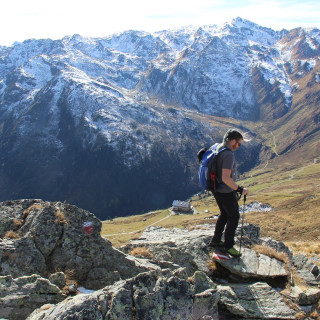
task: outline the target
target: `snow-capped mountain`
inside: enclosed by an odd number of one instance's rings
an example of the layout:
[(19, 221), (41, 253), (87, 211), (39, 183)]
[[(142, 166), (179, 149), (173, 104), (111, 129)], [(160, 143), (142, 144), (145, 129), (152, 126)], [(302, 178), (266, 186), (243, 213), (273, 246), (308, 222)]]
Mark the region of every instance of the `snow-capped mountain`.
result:
[[(249, 21), (238, 18), (229, 23), (162, 31), (152, 34), (139, 31), (128, 31), (103, 38), (86, 38), (76, 35), (58, 40), (28, 40), (10, 47), (0, 47), (0, 200), (33, 197), (51, 200), (67, 200), (88, 209), (102, 217), (138, 212), (167, 205), (175, 198), (184, 198), (198, 190), (195, 154), (199, 148), (221, 138), (224, 132), (232, 123), (237, 127), (242, 119), (276, 121), (291, 112), (297, 85), (292, 79), (292, 71), (302, 64), (306, 74), (315, 71), (319, 63), (319, 30), (298, 30), (277, 32), (257, 25)], [(253, 141), (246, 148), (254, 150), (244, 164), (240, 154), (240, 171), (255, 166), (259, 160), (260, 141)], [(230, 117), (236, 120), (220, 121), (212, 116)], [(319, 84), (319, 72), (314, 81)], [(304, 53), (302, 61), (300, 51)]]
[[(167, 33), (168, 32), (158, 33), (161, 39), (171, 47), (170, 53), (175, 52), (175, 58), (168, 66), (167, 57), (165, 53), (154, 63), (144, 84), (144, 88), (148, 93), (160, 96), (168, 103), (176, 103), (198, 111), (204, 113), (244, 119), (257, 119), (257, 111), (255, 91), (252, 85), (252, 71), (256, 66), (267, 81), (271, 82), (276, 79), (282, 82), (281, 91), (287, 98), (287, 108), (290, 108), (290, 86), (285, 71), (274, 60), (268, 52), (282, 37), (286, 32), (276, 32), (270, 29), (260, 27), (253, 23), (239, 18), (222, 26), (205, 26), (201, 28), (192, 30), (191, 36), (186, 40), (185, 30)], [(184, 41), (184, 46), (180, 43)]]

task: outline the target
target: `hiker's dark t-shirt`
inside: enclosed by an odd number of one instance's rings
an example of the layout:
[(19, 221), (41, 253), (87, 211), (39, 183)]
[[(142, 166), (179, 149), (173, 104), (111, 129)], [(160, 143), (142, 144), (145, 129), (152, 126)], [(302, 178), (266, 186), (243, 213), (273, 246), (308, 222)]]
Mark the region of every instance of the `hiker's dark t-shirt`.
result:
[(218, 182), (218, 186), (215, 192), (224, 193), (229, 193), (233, 191), (234, 190), (222, 182), (222, 169), (227, 169), (231, 170), (231, 176), (234, 181), (236, 181), (236, 164), (234, 154), (230, 149), (227, 149), (218, 154), (217, 161), (216, 166), (217, 164), (217, 171), (216, 171)]

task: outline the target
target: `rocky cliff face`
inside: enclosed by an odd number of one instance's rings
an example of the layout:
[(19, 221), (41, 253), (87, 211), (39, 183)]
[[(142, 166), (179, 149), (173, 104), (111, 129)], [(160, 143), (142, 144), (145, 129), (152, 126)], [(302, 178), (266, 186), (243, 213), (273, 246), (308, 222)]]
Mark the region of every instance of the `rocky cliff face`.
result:
[[(124, 320), (159, 319), (213, 320), (220, 319), (296, 319), (297, 315), (307, 318), (310, 313), (320, 312), (318, 303), (320, 296), (319, 284), (320, 272), (316, 262), (304, 256), (294, 256), (283, 243), (267, 238), (260, 238), (259, 228), (245, 223), (243, 232), (242, 257), (228, 260), (213, 259), (208, 246), (215, 225), (202, 225), (192, 230), (170, 229), (150, 227), (138, 238), (119, 250), (112, 247), (110, 242), (100, 237), (101, 222), (92, 214), (69, 204), (56, 202), (52, 203), (39, 200), (20, 200), (0, 203), (0, 238), (0, 317), (12, 320), (33, 319), (120, 319)], [(237, 244), (239, 244), (240, 230), (237, 230)]]
[[(44, 276), (59, 270), (65, 273), (71, 272), (74, 279), (92, 289), (106, 285), (122, 278), (127, 278), (146, 270), (135, 266), (135, 262), (129, 259), (123, 254), (112, 247), (110, 242), (101, 238), (100, 234), (101, 228), (101, 222), (91, 213), (74, 206), (58, 202), (52, 203), (39, 200), (18, 200), (0, 203), (1, 221), (0, 235), (1, 239), (0, 250), (1, 271), (2, 275), (9, 275), (13, 277), (36, 274)], [(89, 287), (87, 281), (91, 282)]]
[[(318, 96), (318, 75), (313, 73), (318, 69), (319, 30), (301, 30), (276, 32), (239, 18), (225, 25), (171, 30), (150, 34), (144, 32), (130, 31), (100, 39), (86, 38), (76, 35), (58, 40), (29, 40), (12, 47), (0, 47), (0, 199), (35, 198), (68, 201), (91, 211), (101, 218), (144, 211), (170, 205), (174, 198), (185, 198), (198, 191), (196, 153), (203, 146), (221, 139), (226, 130), (232, 125), (248, 131), (237, 119), (274, 121), (285, 117), (292, 111), (296, 87), (289, 70), (297, 70), (297, 54), (305, 71), (294, 71), (295, 77), (311, 76), (315, 82), (313, 96)], [(258, 163), (261, 142), (258, 138), (247, 145), (244, 153), (239, 155), (240, 173)], [(316, 113), (311, 116), (313, 122), (318, 119)], [(219, 117), (233, 117), (228, 120)]]

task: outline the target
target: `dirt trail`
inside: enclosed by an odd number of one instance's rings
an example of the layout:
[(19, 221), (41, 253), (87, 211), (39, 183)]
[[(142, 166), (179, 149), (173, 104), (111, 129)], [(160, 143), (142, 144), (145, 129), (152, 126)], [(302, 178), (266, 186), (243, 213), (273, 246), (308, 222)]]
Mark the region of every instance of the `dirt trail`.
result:
[(125, 233), (126, 234), (133, 234), (138, 232), (142, 232), (143, 231), (149, 227), (154, 225), (166, 219), (171, 215), (169, 213), (167, 216), (147, 226), (141, 229), (129, 232), (125, 231), (124, 231), (120, 233), (104, 235), (103, 237), (115, 236), (122, 235)]
[[(304, 170), (309, 167), (314, 165), (318, 162), (320, 158), (314, 158), (312, 163), (301, 168), (296, 171), (292, 174), (290, 174), (289, 178), (285, 180), (278, 183), (274, 184), (271, 186), (260, 189), (258, 189), (255, 193), (263, 191), (267, 189), (270, 189), (281, 184), (285, 182), (290, 181), (295, 178), (296, 175)], [(320, 186), (320, 184), (316, 185), (319, 186)]]

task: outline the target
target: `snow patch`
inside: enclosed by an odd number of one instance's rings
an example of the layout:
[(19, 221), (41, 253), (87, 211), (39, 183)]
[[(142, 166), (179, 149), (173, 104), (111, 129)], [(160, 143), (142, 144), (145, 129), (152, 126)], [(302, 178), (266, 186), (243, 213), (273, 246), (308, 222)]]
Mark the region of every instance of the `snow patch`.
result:
[[(268, 204), (264, 204), (259, 202), (253, 202), (251, 203), (246, 205), (245, 208), (245, 213), (252, 212), (269, 212), (274, 210), (274, 208)], [(242, 213), (244, 208), (244, 207), (242, 204), (239, 209), (240, 213)]]
[(316, 60), (314, 59), (310, 59), (308, 60), (300, 60), (300, 66), (304, 68), (307, 72), (310, 72), (316, 65)]
[(82, 287), (78, 287), (77, 290), (80, 294), (91, 294), (95, 292), (95, 290), (85, 289), (87, 288)]

